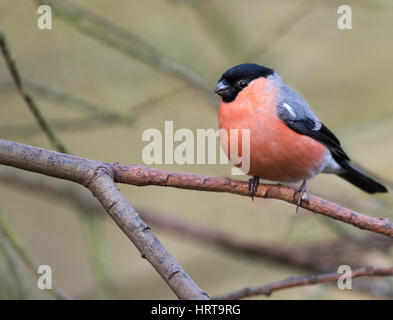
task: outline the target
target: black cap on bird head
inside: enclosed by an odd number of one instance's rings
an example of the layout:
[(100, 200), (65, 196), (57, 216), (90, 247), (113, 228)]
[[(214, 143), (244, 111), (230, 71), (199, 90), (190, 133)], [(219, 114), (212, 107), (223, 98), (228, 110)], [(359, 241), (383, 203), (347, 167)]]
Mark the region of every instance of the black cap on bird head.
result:
[(247, 63), (245, 64), (241, 64), (233, 67), (224, 72), (219, 80), (216, 88), (215, 93), (221, 96), (224, 102), (230, 102), (234, 100), (239, 92), (249, 84), (253, 80), (257, 78), (263, 77), (267, 77), (275, 72), (272, 69), (262, 66), (255, 64)]

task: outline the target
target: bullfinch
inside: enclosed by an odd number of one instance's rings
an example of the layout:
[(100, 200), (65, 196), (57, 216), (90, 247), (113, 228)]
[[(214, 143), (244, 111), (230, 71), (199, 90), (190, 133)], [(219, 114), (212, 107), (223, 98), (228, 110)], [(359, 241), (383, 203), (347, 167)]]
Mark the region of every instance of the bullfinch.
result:
[[(385, 187), (352, 165), (348, 156), (342, 148), (338, 139), (317, 117), (303, 98), (294, 90), (285, 84), (279, 75), (272, 69), (255, 64), (248, 63), (235, 66), (224, 72), (219, 80), (215, 91), (221, 98), (218, 117), (219, 128), (228, 131), (227, 138), (232, 136), (228, 133), (232, 129), (237, 129), (239, 133), (244, 129), (249, 129), (250, 137), (250, 163), (248, 175), (253, 176), (248, 183), (252, 199), (258, 187), (260, 178), (279, 182), (295, 182), (302, 181), (301, 187), (296, 192), (298, 207), (302, 200), (308, 200), (306, 181), (321, 173), (330, 173), (335, 174), (366, 192), (371, 193), (388, 192)], [(232, 142), (220, 140), (229, 157), (228, 147)], [(241, 142), (238, 138), (238, 150), (242, 150)]]

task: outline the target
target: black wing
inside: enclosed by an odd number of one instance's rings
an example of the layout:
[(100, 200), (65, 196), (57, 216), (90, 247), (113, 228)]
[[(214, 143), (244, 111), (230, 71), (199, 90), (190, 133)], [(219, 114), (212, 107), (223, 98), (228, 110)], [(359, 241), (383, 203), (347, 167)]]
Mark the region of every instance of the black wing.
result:
[(335, 135), (323, 124), (319, 120), (315, 120), (305, 115), (300, 118), (299, 116), (291, 112), (290, 106), (284, 107), (281, 104), (278, 109), (278, 115), (281, 120), (290, 128), (296, 132), (308, 136), (313, 139), (323, 144), (330, 150), (332, 154), (334, 159), (340, 164), (345, 163), (350, 160), (348, 156), (344, 151), (341, 146), (339, 141)]

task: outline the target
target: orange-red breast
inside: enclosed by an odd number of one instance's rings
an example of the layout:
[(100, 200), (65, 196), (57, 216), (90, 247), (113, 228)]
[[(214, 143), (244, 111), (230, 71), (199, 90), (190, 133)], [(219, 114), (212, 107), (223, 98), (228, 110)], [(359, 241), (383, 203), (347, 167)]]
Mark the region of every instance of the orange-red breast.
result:
[[(318, 119), (304, 99), (294, 90), (285, 84), (280, 77), (274, 70), (255, 64), (242, 64), (231, 68), (224, 73), (218, 82), (215, 92), (221, 96), (218, 119), (219, 127), (228, 131), (228, 138), (230, 129), (250, 129), (250, 169), (248, 174), (254, 177), (249, 180), (250, 193), (253, 197), (259, 182), (259, 178), (276, 181), (285, 182), (303, 181), (298, 200), (299, 205), (303, 194), (307, 195), (306, 181), (320, 173), (333, 173), (346, 180), (368, 193), (388, 192), (384, 186), (354, 167), (350, 162), (349, 158), (342, 148), (339, 141), (333, 133)], [(241, 140), (239, 140), (239, 150), (241, 150)]]

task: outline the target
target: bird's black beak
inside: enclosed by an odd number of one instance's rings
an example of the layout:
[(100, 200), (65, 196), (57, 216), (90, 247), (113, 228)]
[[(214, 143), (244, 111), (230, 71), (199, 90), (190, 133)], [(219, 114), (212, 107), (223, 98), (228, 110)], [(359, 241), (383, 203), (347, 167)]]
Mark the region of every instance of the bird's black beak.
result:
[(229, 85), (226, 80), (220, 80), (215, 89), (215, 93), (221, 96), (225, 96), (230, 90), (231, 89)]

